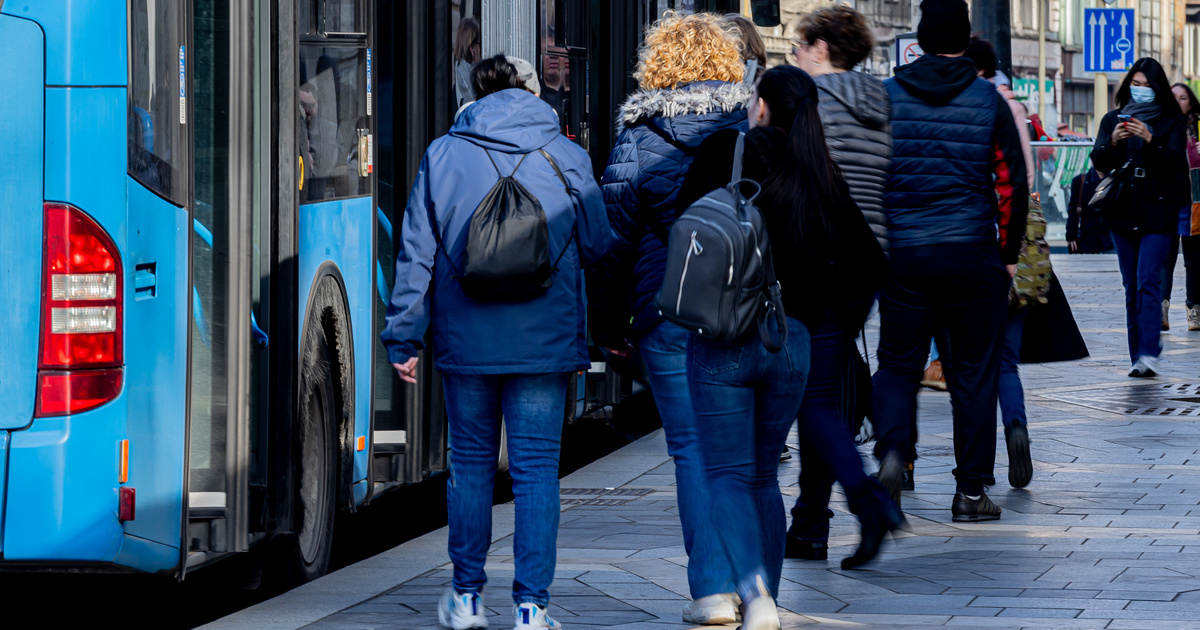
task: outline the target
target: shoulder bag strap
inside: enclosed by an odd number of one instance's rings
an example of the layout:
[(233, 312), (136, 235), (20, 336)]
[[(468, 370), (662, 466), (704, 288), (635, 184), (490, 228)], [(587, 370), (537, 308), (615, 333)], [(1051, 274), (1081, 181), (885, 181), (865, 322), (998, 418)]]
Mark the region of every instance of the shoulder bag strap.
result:
[(574, 190), (569, 185), (563, 173), (554, 158), (543, 148), (537, 149), (552, 167), (563, 185), (572, 203), (572, 208), (575, 210), (576, 218), (570, 238), (554, 262), (552, 267), (554, 271), (557, 271), (559, 263), (565, 254), (572, 245), (576, 237), (578, 216), (578, 207)]
[(730, 183), (737, 182), (742, 179), (742, 165), (744, 153), (745, 133), (739, 131), (735, 144), (732, 170)]

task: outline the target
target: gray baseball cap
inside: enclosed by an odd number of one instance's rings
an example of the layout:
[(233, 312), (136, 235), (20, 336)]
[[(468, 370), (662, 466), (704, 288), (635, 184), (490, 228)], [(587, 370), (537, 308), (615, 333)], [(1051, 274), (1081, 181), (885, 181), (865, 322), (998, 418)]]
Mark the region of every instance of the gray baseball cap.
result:
[(529, 61), (518, 57), (510, 56), (505, 56), (506, 60), (517, 70), (520, 79), (525, 85), (528, 90), (534, 94), (540, 96), (540, 83), (534, 67)]

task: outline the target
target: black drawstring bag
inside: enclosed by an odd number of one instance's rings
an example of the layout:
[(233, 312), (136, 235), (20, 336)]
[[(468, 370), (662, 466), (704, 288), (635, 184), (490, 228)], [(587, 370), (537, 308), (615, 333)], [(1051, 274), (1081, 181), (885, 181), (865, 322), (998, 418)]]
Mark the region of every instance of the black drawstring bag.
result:
[[(552, 276), (563, 256), (573, 243), (575, 231), (556, 259), (551, 263), (548, 225), (545, 213), (539, 201), (514, 176), (529, 154), (524, 154), (512, 174), (505, 176), (485, 149), (486, 155), (500, 177), (476, 208), (468, 227), (461, 271), (446, 257), (465, 295), (474, 299), (493, 301), (525, 301), (541, 295), (552, 286)], [(538, 149), (553, 168), (573, 201), (574, 195), (557, 164), (546, 151)], [(441, 252), (446, 249), (437, 228), (436, 219), (431, 213), (430, 221)]]

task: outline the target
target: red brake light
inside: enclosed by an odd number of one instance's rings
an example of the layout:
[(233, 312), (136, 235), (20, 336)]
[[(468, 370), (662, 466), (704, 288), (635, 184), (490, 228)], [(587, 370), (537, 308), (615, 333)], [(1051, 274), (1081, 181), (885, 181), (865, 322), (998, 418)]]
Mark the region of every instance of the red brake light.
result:
[(37, 416), (64, 415), (97, 407), (114, 398), (121, 390), (121, 368), (123, 362), (123, 274), (118, 249), (107, 233), (89, 216), (77, 208), (63, 204), (47, 203), (44, 207), (45, 216), (42, 303), (41, 347), (39, 366)]

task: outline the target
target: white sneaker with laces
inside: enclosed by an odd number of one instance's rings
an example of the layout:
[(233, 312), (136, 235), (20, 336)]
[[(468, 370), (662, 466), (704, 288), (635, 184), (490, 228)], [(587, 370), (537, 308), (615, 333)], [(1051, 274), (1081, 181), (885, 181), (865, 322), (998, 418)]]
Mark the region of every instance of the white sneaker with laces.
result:
[(488, 627), (485, 609), (482, 602), (482, 596), (477, 593), (458, 593), (451, 587), (442, 597), (439, 603), (438, 610), (439, 623), (443, 626), (455, 630), (482, 630)]
[(547, 609), (534, 603), (527, 602), (514, 607), (516, 622), (513, 630), (561, 630), (563, 626), (548, 615)]
[(684, 607), (682, 617), (684, 622), (702, 625), (720, 625), (738, 622), (740, 618), (737, 606), (734, 602), (734, 594), (724, 593), (701, 597), (690, 602)]
[(1200, 331), (1200, 303), (1187, 308), (1187, 313), (1188, 331)]

